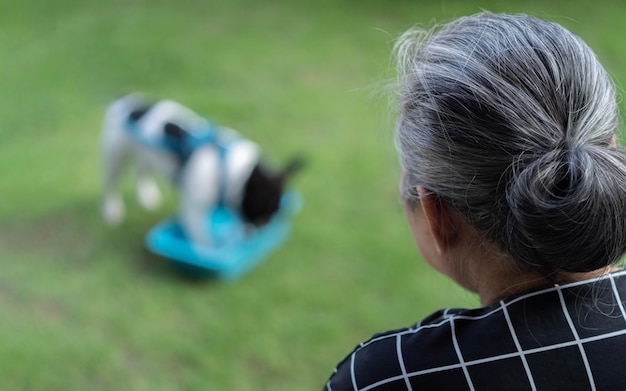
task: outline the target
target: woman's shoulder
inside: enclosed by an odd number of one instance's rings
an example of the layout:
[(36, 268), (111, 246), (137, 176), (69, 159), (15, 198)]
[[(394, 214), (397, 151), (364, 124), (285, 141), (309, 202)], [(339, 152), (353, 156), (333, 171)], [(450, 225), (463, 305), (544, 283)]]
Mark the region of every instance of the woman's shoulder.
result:
[[(406, 389), (405, 382), (406, 373), (438, 365), (452, 364), (459, 362), (452, 346), (450, 322), (458, 316), (476, 314), (482, 310), (456, 309), (443, 309), (433, 313), (410, 327), (395, 329), (373, 335), (372, 337), (356, 346), (336, 367), (326, 386), (326, 390), (353, 390), (355, 383), (358, 389), (379, 383), (392, 388), (395, 382), (400, 389)], [(445, 356), (448, 352), (453, 354), (448, 360)], [(420, 362), (414, 362), (416, 358), (420, 358)], [(409, 356), (403, 352), (410, 352)]]
[(447, 334), (450, 330), (448, 326), (452, 320), (463, 317), (480, 317), (490, 310), (486, 308), (468, 309), (460, 308), (445, 308), (437, 311), (429, 315), (413, 325), (409, 327), (394, 329), (379, 333), (374, 334), (372, 337), (356, 346), (348, 357), (356, 353), (368, 353), (386, 349), (397, 350), (396, 341), (424, 334), (440, 334), (443, 330), (443, 334)]
[[(551, 357), (571, 345), (574, 349), (580, 341), (588, 343), (591, 352), (591, 342), (619, 335), (625, 337), (617, 342), (626, 345), (626, 314), (623, 303), (626, 298), (626, 272), (620, 271), (596, 280), (548, 287), (505, 299), (491, 306), (474, 309), (443, 309), (435, 312), (413, 326), (380, 333), (361, 343), (337, 366), (327, 385), (328, 390), (358, 389), (383, 386), (387, 389), (406, 389), (406, 382), (428, 389), (456, 389), (454, 385), (465, 385), (473, 379), (501, 378), (505, 374), (521, 384), (527, 384), (526, 373), (531, 370), (539, 375), (553, 361)], [(527, 363), (528, 370), (519, 361), (521, 351), (538, 360)], [(450, 383), (450, 388), (443, 387)]]

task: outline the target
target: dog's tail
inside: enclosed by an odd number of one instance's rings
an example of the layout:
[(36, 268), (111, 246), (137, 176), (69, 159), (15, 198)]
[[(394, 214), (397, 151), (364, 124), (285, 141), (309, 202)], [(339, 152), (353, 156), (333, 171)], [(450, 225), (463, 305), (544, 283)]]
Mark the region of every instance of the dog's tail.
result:
[(297, 155), (291, 159), (281, 171), (281, 176), (283, 177), (283, 181), (285, 181), (292, 177), (295, 173), (301, 170), (306, 164), (306, 158), (302, 155)]

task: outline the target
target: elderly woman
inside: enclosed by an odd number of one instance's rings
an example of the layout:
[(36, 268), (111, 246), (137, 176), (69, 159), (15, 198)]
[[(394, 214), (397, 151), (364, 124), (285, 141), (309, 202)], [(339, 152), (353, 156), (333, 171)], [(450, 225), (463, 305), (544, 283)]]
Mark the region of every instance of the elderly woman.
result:
[(614, 144), (618, 118), (615, 93), (609, 77), (590, 48), (582, 40), (559, 25), (526, 16), (485, 13), (456, 20), (433, 32), (409, 31), (397, 43), (400, 71), (399, 117), (395, 136), (403, 171), (401, 190), (412, 235), (425, 262), (463, 287), (478, 294), (483, 308), (470, 310), (448, 309), (437, 312), (411, 327), (380, 334), (362, 343), (340, 363), (324, 387), (331, 390), (626, 390), (626, 377), (618, 368), (626, 360), (626, 273), (613, 267), (626, 250), (626, 154)]

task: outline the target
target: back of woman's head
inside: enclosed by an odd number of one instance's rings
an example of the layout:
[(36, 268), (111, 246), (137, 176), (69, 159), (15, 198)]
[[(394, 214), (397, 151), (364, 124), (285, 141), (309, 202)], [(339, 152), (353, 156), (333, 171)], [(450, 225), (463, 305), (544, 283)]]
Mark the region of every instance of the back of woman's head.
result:
[(487, 239), (518, 261), (548, 273), (553, 271), (584, 272), (607, 266), (617, 261), (626, 250), (626, 155), (612, 145), (618, 121), (615, 93), (609, 78), (592, 51), (581, 39), (557, 24), (521, 15), (503, 15), (486, 13), (456, 20), (433, 32), (413, 30), (402, 35), (396, 46), (400, 70), (400, 100), (396, 139), (403, 171), (402, 193), (408, 203), (416, 202), (416, 186), (424, 187), (458, 210)]

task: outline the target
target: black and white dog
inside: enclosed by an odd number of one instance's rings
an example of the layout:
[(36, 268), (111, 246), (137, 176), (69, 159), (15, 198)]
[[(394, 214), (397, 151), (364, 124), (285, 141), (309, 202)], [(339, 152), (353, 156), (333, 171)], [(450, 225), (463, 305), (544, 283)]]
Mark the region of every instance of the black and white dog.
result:
[(206, 212), (219, 205), (226, 206), (237, 212), (245, 223), (252, 227), (266, 224), (279, 207), (286, 180), (301, 166), (301, 160), (295, 159), (280, 171), (272, 170), (261, 162), (259, 147), (233, 130), (215, 125), (182, 105), (170, 100), (151, 102), (140, 94), (133, 94), (121, 98), (110, 105), (105, 116), (102, 137), (104, 180), (104, 195), (102, 214), (105, 221), (115, 225), (123, 220), (125, 212), (123, 200), (116, 186), (125, 165), (133, 155), (138, 162), (138, 176), (136, 184), (136, 193), (139, 203), (147, 209), (154, 209), (161, 203), (161, 196), (153, 174), (159, 173), (169, 179), (178, 189), (180, 194), (179, 221), (188, 239), (195, 243), (207, 245), (213, 244), (206, 226)]

